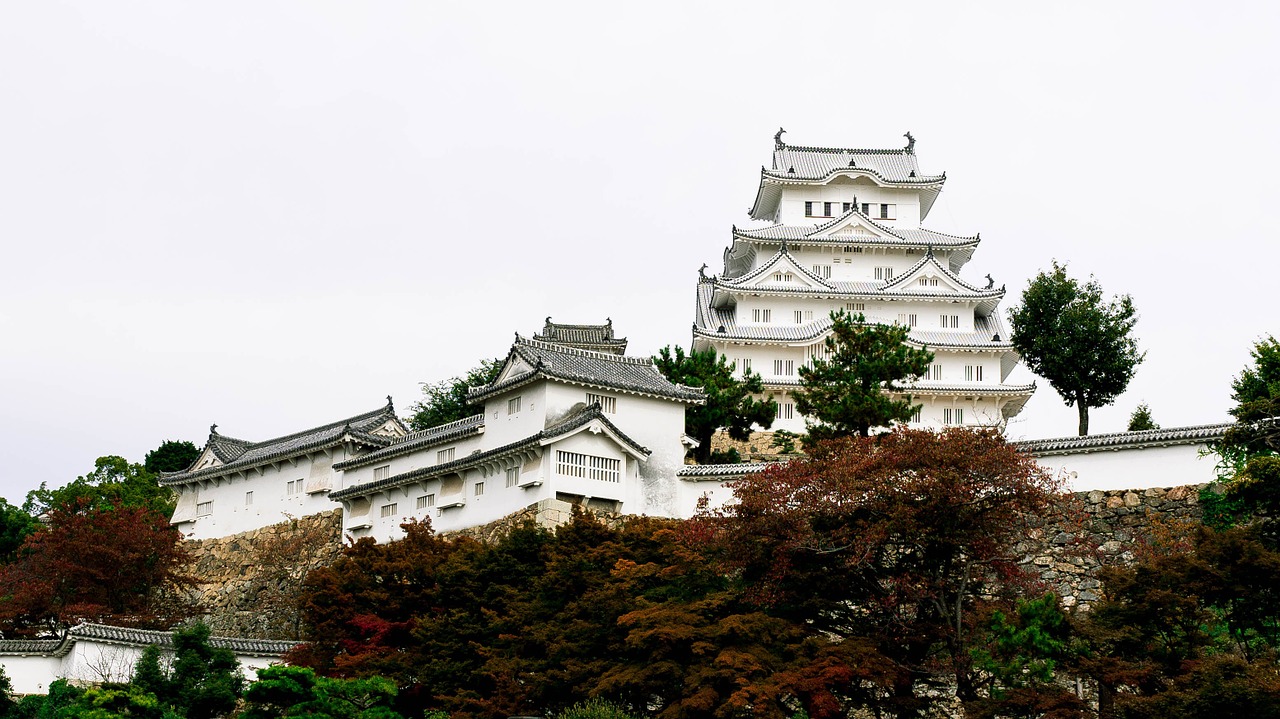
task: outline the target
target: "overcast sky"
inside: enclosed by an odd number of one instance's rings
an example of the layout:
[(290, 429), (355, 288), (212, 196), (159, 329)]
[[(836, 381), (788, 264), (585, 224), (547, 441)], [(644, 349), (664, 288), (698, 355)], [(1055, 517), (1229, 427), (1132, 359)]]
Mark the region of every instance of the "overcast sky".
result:
[[(899, 148), (911, 130), (922, 170), (949, 175), (927, 228), (983, 237), (964, 277), (1009, 285), (1006, 311), (1033, 275), (1056, 258), (1078, 276), (1095, 275), (1109, 293), (1130, 293), (1142, 316), (1136, 330), (1148, 358), (1115, 406), (1093, 412), (1094, 432), (1120, 431), (1142, 399), (1164, 427), (1226, 421), (1231, 377), (1246, 365), (1253, 341), (1277, 330), (1274, 203), (1280, 183), (1275, 3), (589, 3), (43, 2), (0, 4), (0, 381), (0, 495), (15, 503), (43, 480), (56, 487), (91, 469), (95, 457), (116, 453), (137, 461), (166, 438), (204, 443), (211, 422), (227, 435), (260, 441), (378, 407), (390, 393), (403, 413), (420, 394), (418, 383), (452, 376), (507, 350), (514, 332), (532, 334), (548, 314), (562, 322), (612, 322), (638, 355), (689, 341), (698, 266), (719, 270), (732, 223), (744, 224), (779, 125), (791, 144)], [(1040, 389), (1008, 431), (1016, 439), (1073, 434), (1076, 414), (1040, 379)]]

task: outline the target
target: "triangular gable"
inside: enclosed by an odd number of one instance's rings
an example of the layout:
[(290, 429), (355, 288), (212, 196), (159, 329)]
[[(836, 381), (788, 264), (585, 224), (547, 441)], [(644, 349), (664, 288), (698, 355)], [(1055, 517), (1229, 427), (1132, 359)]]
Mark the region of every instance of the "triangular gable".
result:
[(607, 437), (613, 442), (625, 453), (630, 455), (640, 461), (647, 461), (649, 455), (638, 450), (631, 441), (624, 439), (612, 425), (599, 416), (582, 425), (562, 434), (547, 438), (542, 441), (542, 446), (548, 446), (564, 440), (583, 432), (589, 432), (593, 434), (601, 434)]
[(755, 271), (742, 277), (725, 282), (741, 288), (751, 288), (793, 290), (829, 290), (833, 287), (830, 283), (816, 276), (797, 262), (784, 246), (774, 256)]
[(890, 239), (902, 239), (902, 237), (894, 232), (889, 228), (878, 223), (872, 218), (861, 212), (856, 203), (845, 213), (817, 227), (813, 232), (807, 234), (807, 237), (853, 237), (862, 236), (885, 240)]
[(222, 460), (217, 457), (210, 446), (206, 446), (202, 451), (200, 455), (190, 469), (192, 471), (219, 466), (223, 464)]
[(402, 425), (397, 421), (393, 419), (389, 419), (378, 427), (369, 431), (371, 435), (396, 438), (404, 436), (406, 433)]
[(499, 384), (512, 378), (526, 374), (533, 371), (534, 367), (513, 349), (509, 355), (504, 365), (491, 385)]
[[(938, 261), (933, 254), (929, 253), (912, 267), (886, 284), (882, 289), (906, 293), (915, 292), (934, 294), (945, 294), (950, 293), (969, 294), (973, 293), (990, 294), (989, 290), (981, 290), (965, 282)], [(929, 280), (929, 284), (920, 283), (921, 278)]]

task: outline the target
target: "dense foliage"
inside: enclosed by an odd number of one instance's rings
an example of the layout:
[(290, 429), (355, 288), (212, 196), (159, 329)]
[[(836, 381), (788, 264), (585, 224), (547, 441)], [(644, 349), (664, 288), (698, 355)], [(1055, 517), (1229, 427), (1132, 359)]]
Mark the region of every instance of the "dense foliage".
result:
[(1106, 301), (1101, 286), (1093, 279), (1083, 283), (1067, 275), (1065, 266), (1054, 261), (1051, 272), (1039, 272), (1024, 291), (1019, 304), (1010, 310), (1011, 340), (1029, 369), (1048, 380), (1068, 405), (1077, 407), (1079, 436), (1088, 435), (1089, 409), (1109, 405), (1128, 385), (1145, 353), (1139, 352), (1133, 331), (1138, 315), (1128, 294)]
[(173, 492), (157, 483), (156, 476), (142, 465), (131, 462), (120, 456), (105, 456), (97, 458), (93, 471), (59, 488), (51, 489), (44, 483), (28, 493), (23, 509), (32, 516), (38, 516), (57, 506), (90, 506), (101, 508), (116, 506), (141, 507), (167, 516), (172, 514), (174, 507)]
[(711, 440), (716, 431), (723, 428), (732, 439), (743, 441), (749, 438), (753, 425), (768, 430), (777, 412), (777, 405), (771, 398), (757, 399), (753, 397), (764, 391), (761, 375), (747, 371), (739, 378), (734, 375), (736, 367), (714, 349), (694, 350), (686, 355), (682, 348), (663, 347), (654, 358), (657, 369), (671, 382), (703, 389), (706, 394), (706, 404), (687, 406), (685, 432), (700, 443), (692, 452), (698, 462), (705, 463), (711, 460)]
[(169, 627), (190, 610), (181, 596), (191, 580), (182, 573), (189, 557), (177, 530), (168, 523), (168, 516), (143, 507), (116, 505), (102, 507), (82, 503), (56, 506), (45, 512), (45, 522), (25, 539), (14, 561), (0, 567), (0, 626), (8, 636), (60, 630), (83, 620), (136, 626)]
[(462, 376), (436, 382), (422, 384), (423, 398), (409, 408), (411, 413), (406, 422), (412, 430), (422, 430), (462, 419), (477, 413), (477, 409), (468, 403), (468, 389), (489, 384), (495, 379), (503, 364), (503, 358), (485, 360)]
[(166, 440), (157, 448), (147, 453), (143, 465), (146, 471), (157, 475), (163, 472), (174, 472), (184, 470), (193, 465), (200, 455), (200, 450), (192, 442), (182, 441)]
[(934, 357), (932, 352), (905, 344), (909, 331), (905, 326), (867, 323), (863, 314), (852, 315), (839, 311), (832, 313), (833, 327), (825, 342), (826, 356), (815, 357), (812, 362), (799, 368), (801, 388), (793, 392), (797, 411), (817, 421), (806, 420), (806, 446), (811, 447), (821, 440), (857, 435), (867, 437), (871, 429), (909, 420), (917, 405), (913, 405), (910, 397), (896, 399), (887, 393), (896, 389), (895, 383), (925, 375)]
[[(958, 674), (966, 679), (966, 699), (991, 696), (968, 651), (987, 636), (991, 608), (1016, 613), (1021, 579), (1011, 549), (1029, 512), (1044, 511), (1055, 489), (1048, 475), (993, 434), (955, 430), (941, 434), (900, 429), (885, 436), (825, 444), (813, 457), (745, 479), (736, 488), (739, 503), (689, 522), (635, 518), (610, 527), (585, 514), (552, 533), (527, 524), (492, 542), (436, 535), (426, 523), (407, 523), (405, 539), (385, 545), (357, 540), (333, 566), (311, 573), (304, 610), (310, 641), (290, 657), (322, 675), (351, 679), (384, 676), (397, 684), (396, 709), (406, 715), (441, 709), (456, 717), (544, 716), (590, 698), (606, 699), (621, 711), (667, 719), (756, 717), (782, 719), (802, 710), (815, 719), (840, 716), (859, 706), (904, 716), (938, 702), (934, 689)], [(1042, 697), (1061, 691), (1037, 685)]]

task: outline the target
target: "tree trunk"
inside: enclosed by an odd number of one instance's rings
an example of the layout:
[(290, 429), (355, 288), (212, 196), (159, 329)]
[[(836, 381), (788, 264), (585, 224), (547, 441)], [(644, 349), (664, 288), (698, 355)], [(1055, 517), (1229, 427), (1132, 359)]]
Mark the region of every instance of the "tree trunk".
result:
[(1087, 436), (1089, 427), (1089, 409), (1082, 397), (1077, 396), (1076, 403), (1079, 419), (1078, 432), (1079, 436)]

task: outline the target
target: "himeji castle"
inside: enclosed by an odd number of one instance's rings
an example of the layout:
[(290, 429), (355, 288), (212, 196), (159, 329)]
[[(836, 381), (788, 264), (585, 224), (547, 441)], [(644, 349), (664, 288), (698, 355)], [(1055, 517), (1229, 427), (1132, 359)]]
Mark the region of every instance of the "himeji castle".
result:
[(694, 349), (713, 348), (736, 363), (738, 371), (761, 374), (767, 391), (778, 403), (778, 415), (772, 429), (803, 432), (806, 426), (789, 393), (799, 385), (798, 368), (824, 353), (833, 310), (863, 315), (868, 322), (909, 326), (909, 343), (935, 352), (928, 375), (900, 385), (894, 395), (909, 394), (920, 407), (911, 423), (920, 426), (1001, 426), (1020, 411), (1036, 386), (1005, 382), (1019, 361), (997, 309), (1006, 291), (988, 276), (984, 285), (973, 285), (959, 276), (979, 245), (980, 236), (958, 236), (921, 228), (947, 177), (921, 172), (910, 133), (905, 147), (894, 149), (848, 149), (786, 145), (778, 131), (771, 166), (762, 170), (750, 219), (767, 223), (733, 228), (731, 245), (725, 250), (723, 271), (711, 277), (700, 271), (693, 336)]

